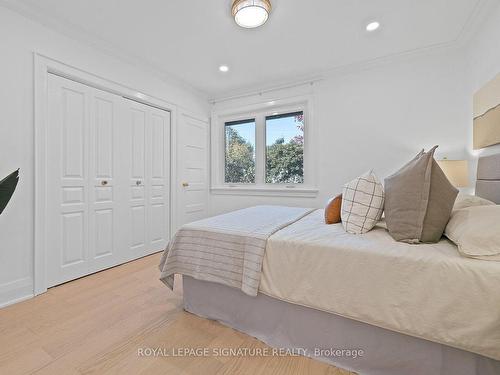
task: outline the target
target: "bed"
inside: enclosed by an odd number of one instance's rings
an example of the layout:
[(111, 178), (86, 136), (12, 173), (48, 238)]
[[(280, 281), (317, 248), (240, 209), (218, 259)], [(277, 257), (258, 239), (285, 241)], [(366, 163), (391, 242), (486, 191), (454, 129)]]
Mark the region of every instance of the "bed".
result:
[[(187, 311), (222, 323), (253, 336), (274, 347), (290, 349), (345, 369), (368, 375), (410, 375), (414, 374), (469, 375), (500, 374), (500, 263), (462, 258), (453, 243), (444, 238), (439, 243), (418, 246), (395, 242), (382, 225), (362, 236), (347, 235), (340, 225), (323, 225), (321, 210), (293, 209), (274, 207), (254, 207), (192, 224), (174, 242), (181, 251), (175, 254), (167, 249), (161, 262), (162, 280), (172, 287), (173, 273), (183, 273), (184, 306)], [(500, 204), (500, 155), (479, 159), (477, 194)], [(204, 265), (213, 272), (202, 272)]]

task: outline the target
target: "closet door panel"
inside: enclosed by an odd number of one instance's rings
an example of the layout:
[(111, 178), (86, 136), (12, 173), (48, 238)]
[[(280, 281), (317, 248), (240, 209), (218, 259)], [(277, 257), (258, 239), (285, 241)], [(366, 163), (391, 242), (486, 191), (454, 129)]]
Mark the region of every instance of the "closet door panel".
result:
[(89, 169), (91, 185), (89, 197), (89, 238), (90, 242), (89, 251), (89, 271), (94, 272), (118, 264), (120, 260), (117, 243), (120, 227), (118, 211), (120, 203), (118, 198), (119, 182), (117, 178), (119, 173), (119, 161), (120, 155), (118, 150), (119, 122), (119, 114), (121, 98), (115, 95), (99, 90), (91, 88), (90, 125), (90, 138)]
[(54, 75), (49, 75), (48, 84), (48, 121), (49, 125), (47, 131), (47, 223), (47, 280), (49, 287), (81, 276), (87, 273), (88, 265), (88, 153), (89, 136), (88, 134), (90, 97), (87, 87)]
[(170, 113), (159, 109), (123, 98), (126, 111), (126, 122), (128, 142), (125, 143), (127, 150), (123, 155), (130, 155), (128, 168), (130, 192), (127, 204), (129, 208), (127, 215), (129, 240), (127, 247), (127, 259), (132, 259), (162, 250), (166, 247), (169, 237), (169, 221), (170, 145)]
[(85, 88), (71, 87), (71, 84), (60, 83), (56, 95), (61, 95), (61, 105), (56, 110), (62, 112), (57, 114), (61, 116), (62, 148), (62, 155), (63, 169), (62, 178), (75, 178), (81, 181), (84, 177), (85, 160), (86, 154), (85, 149), (86, 132), (88, 120), (87, 113), (87, 102), (88, 98)]
[(170, 209), (169, 194), (170, 170), (169, 171), (170, 141), (170, 113), (165, 111), (154, 108), (150, 108), (150, 134), (151, 138), (150, 149), (150, 160), (148, 164), (150, 167), (150, 172), (148, 180), (148, 204), (149, 210), (147, 219), (149, 232), (148, 243), (148, 253), (150, 253), (162, 250), (166, 247), (169, 237), (169, 207)]
[(166, 240), (165, 236), (166, 232), (165, 230), (167, 222), (165, 216), (165, 205), (162, 203), (155, 203), (151, 205), (150, 222), (150, 240), (152, 245), (151, 250), (153, 252), (157, 250), (162, 250), (166, 244)]
[(123, 106), (125, 113), (125, 124), (126, 132), (123, 155), (128, 161), (126, 170), (128, 191), (126, 204), (128, 208), (125, 220), (126, 220), (125, 226), (127, 229), (124, 235), (127, 236), (126, 253), (125, 257), (127, 261), (141, 256), (145, 253), (146, 245), (146, 190), (145, 186), (146, 170), (146, 144), (147, 108), (143, 108), (140, 104), (129, 100), (123, 99)]
[(115, 117), (115, 107), (114, 98), (104, 94), (105, 93), (96, 93), (93, 99), (94, 106), (93, 109), (94, 122), (95, 160), (95, 177), (100, 178), (112, 178), (114, 168), (113, 163), (114, 159), (114, 145), (113, 141)]
[(151, 177), (154, 179), (158, 179), (162, 180), (166, 177), (165, 174), (165, 153), (166, 149), (165, 140), (166, 139), (165, 134), (168, 130), (168, 124), (166, 124), (166, 117), (164, 113), (160, 113), (152, 113), (151, 118), (152, 143), (151, 146), (152, 157), (151, 162), (152, 166)]
[(115, 219), (114, 216), (113, 209), (99, 209), (94, 212), (95, 217), (94, 221), (95, 225), (95, 244), (94, 259), (98, 259), (107, 256), (112, 256), (114, 252), (114, 223)]
[(132, 118), (131, 125), (131, 158), (132, 169), (131, 178), (133, 179), (144, 180), (145, 176), (145, 167), (146, 163), (145, 159), (146, 155), (145, 156), (146, 120), (147, 114), (145, 110), (138, 108), (133, 108), (131, 114)]
[(70, 268), (71, 266), (75, 266), (85, 261), (85, 211), (76, 211), (72, 210), (72, 212), (62, 213), (61, 215), (62, 253), (62, 260), (61, 264), (62, 268)]
[[(131, 214), (131, 224), (132, 229), (131, 233), (132, 237), (131, 244), (131, 249), (135, 251), (136, 250), (142, 250), (145, 246), (145, 219), (146, 221), (145, 206), (143, 205), (133, 205), (130, 210)], [(140, 253), (135, 253), (139, 256), (143, 254)]]

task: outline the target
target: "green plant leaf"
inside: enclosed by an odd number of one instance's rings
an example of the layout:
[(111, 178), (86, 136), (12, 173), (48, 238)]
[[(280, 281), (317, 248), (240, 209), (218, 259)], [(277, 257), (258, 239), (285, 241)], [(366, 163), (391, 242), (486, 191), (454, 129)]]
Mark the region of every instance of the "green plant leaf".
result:
[(0, 181), (0, 215), (7, 205), (13, 194), (17, 185), (19, 177), (19, 169), (18, 169)]

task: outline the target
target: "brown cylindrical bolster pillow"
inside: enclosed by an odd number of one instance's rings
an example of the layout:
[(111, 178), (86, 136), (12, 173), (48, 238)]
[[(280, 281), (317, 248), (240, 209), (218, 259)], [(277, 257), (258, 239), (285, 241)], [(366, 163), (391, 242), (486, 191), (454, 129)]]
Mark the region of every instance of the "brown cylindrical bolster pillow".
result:
[(342, 194), (340, 194), (335, 197), (329, 200), (329, 201), (325, 209), (325, 223), (328, 224), (333, 224), (340, 223), (341, 221), (341, 214), (342, 198)]

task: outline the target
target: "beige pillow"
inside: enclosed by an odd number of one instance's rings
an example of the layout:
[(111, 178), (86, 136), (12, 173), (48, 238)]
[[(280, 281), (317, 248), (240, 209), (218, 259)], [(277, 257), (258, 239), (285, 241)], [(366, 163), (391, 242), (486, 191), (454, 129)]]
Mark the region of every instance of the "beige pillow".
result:
[(348, 183), (344, 186), (342, 196), (341, 218), (344, 229), (348, 232), (354, 234), (362, 234), (371, 230), (381, 218), (383, 212), (384, 202), (384, 190), (382, 185), (374, 173), (370, 171)]
[(341, 221), (341, 212), (342, 198), (342, 194), (340, 194), (330, 200), (325, 208), (324, 217), (325, 215), (325, 223), (328, 224), (333, 224), (340, 223)]
[(460, 253), (464, 256), (479, 259), (500, 261), (500, 206), (496, 205), (485, 205), (481, 206), (474, 206), (454, 211), (446, 228), (445, 235), (456, 244)]
[(462, 209), (464, 208), (476, 206), (491, 205), (495, 205), (495, 203), (483, 198), (477, 196), (465, 194), (459, 194), (456, 199), (453, 209), (454, 210)]
[(396, 240), (411, 243), (433, 243), (439, 241), (448, 222), (458, 191), (448, 180), (434, 158), (436, 146), (426, 153), (422, 151), (413, 159), (396, 173), (386, 178), (385, 183), (386, 200), (385, 205), (385, 217), (389, 233)]

